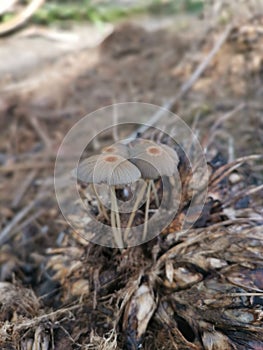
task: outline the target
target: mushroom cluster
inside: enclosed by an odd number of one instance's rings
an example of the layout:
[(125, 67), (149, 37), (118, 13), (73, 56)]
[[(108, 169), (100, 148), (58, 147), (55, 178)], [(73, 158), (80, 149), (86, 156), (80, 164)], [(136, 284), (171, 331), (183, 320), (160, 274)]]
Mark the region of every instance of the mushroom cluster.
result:
[[(159, 200), (154, 181), (162, 176), (166, 176), (170, 177), (174, 175), (179, 161), (177, 153), (169, 146), (162, 144), (158, 144), (152, 141), (144, 139), (136, 139), (126, 145), (119, 142), (103, 148), (99, 155), (92, 156), (82, 161), (79, 165), (75, 172), (77, 179), (84, 183), (91, 185), (97, 198), (99, 212), (106, 220), (110, 221), (116, 245), (121, 248), (124, 247), (124, 241), (127, 241), (129, 233), (131, 227), (136, 213), (139, 208), (140, 203), (146, 193), (144, 228), (142, 240), (145, 240), (147, 233), (147, 224), (149, 213), (150, 199), (152, 190), (157, 208), (159, 205)], [(123, 235), (121, 231), (121, 220), (117, 200), (116, 191), (120, 189), (127, 189), (127, 186), (138, 181), (140, 178), (144, 180), (144, 184), (137, 195), (135, 202)], [(109, 187), (110, 195), (110, 219), (106, 209), (97, 195), (94, 186), (96, 184), (105, 184)]]

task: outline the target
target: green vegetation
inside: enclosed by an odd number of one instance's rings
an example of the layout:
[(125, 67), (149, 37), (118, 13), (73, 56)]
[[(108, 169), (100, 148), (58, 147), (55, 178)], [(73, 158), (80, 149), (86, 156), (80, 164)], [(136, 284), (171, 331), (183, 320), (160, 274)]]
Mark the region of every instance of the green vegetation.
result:
[[(193, 13), (199, 13), (203, 10), (204, 0), (140, 0), (132, 2), (132, 1), (128, 4), (120, 0), (106, 1), (100, 0), (47, 0), (43, 6), (35, 13), (31, 21), (42, 24), (47, 25), (54, 23), (62, 23), (88, 21), (93, 23), (114, 22), (137, 14), (150, 13), (156, 15), (170, 15), (184, 12)], [(4, 22), (9, 20), (15, 15), (12, 13), (6, 13), (1, 17), (0, 21)]]
[(143, 7), (137, 5), (133, 7), (115, 6), (111, 5), (96, 5), (91, 3), (93, 2), (86, 0), (78, 1), (73, 3), (51, 2), (46, 3), (44, 6), (37, 11), (33, 18), (34, 21), (40, 23), (44, 24), (48, 24), (57, 21), (86, 21), (86, 20), (97, 23), (98, 22), (113, 22), (119, 19), (124, 18), (133, 14), (140, 13), (144, 11)]
[(121, 19), (129, 17), (136, 14), (145, 13), (162, 14), (164, 15), (185, 12), (197, 13), (202, 11), (204, 3), (204, 0), (152, 0), (136, 1), (136, 5), (122, 5), (121, 1), (113, 2), (100, 1), (84, 0), (73, 1), (61, 0), (52, 0), (45, 3), (43, 7), (37, 11), (33, 18), (34, 22), (45, 24), (49, 24), (54, 22), (69, 21), (90, 21), (94, 23), (107, 22), (114, 22)]
[(151, 5), (149, 7), (150, 11), (156, 13), (170, 14), (174, 14), (183, 12), (192, 13), (199, 13), (203, 10), (204, 4), (204, 0), (166, 0), (168, 1), (162, 0), (153, 0)]

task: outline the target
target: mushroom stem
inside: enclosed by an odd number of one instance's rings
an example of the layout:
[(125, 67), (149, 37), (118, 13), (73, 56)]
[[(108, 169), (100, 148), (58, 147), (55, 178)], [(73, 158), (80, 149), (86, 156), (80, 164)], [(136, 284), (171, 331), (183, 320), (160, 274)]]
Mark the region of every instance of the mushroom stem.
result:
[(156, 206), (158, 209), (159, 205), (159, 200), (157, 191), (153, 180), (150, 180), (151, 186), (154, 194)]
[(116, 191), (114, 186), (114, 204), (116, 219), (117, 224), (117, 228), (121, 229), (121, 225), (120, 216), (118, 208), (118, 205), (116, 195)]
[(109, 217), (103, 204), (101, 204), (101, 209), (103, 214), (107, 220), (108, 221), (110, 221)]
[[(116, 231), (116, 223), (115, 216), (114, 207), (114, 203), (112, 197), (111, 198), (111, 223), (112, 229), (115, 235)], [(114, 234), (115, 242), (116, 240), (116, 238)], [(116, 242), (117, 243), (118, 245), (118, 242)]]
[(110, 187), (111, 197), (111, 224), (115, 241), (115, 242), (119, 248), (123, 248), (123, 243), (121, 230), (120, 223), (120, 218), (117, 203), (115, 191), (115, 187), (113, 186)]
[(134, 204), (131, 215), (130, 215), (124, 234), (124, 241), (126, 242), (127, 240), (131, 225), (132, 225), (136, 212), (138, 208), (139, 204), (143, 197), (147, 186), (147, 182), (145, 182), (140, 191)]
[(98, 206), (99, 214), (103, 216), (109, 221), (109, 217), (104, 206), (101, 202), (99, 197), (98, 196), (93, 182), (92, 184), (92, 188), (94, 193), (97, 200)]
[(144, 227), (143, 236), (143, 240), (145, 240), (147, 235), (148, 219), (149, 212), (150, 198), (150, 194), (152, 186), (152, 180), (147, 180), (148, 185), (147, 190), (146, 198), (145, 215)]

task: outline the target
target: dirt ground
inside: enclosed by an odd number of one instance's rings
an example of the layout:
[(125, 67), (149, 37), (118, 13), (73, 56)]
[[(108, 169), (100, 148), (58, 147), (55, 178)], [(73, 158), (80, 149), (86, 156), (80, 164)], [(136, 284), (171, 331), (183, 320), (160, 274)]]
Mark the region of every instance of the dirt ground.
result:
[[(205, 20), (193, 18), (176, 19), (160, 28), (153, 25), (139, 26), (137, 21), (119, 25), (97, 46), (92, 43), (68, 44), (42, 55), (39, 63), (36, 59), (39, 48), (46, 39), (41, 36), (32, 50), (32, 70), (26, 59), (19, 70), (14, 62), (8, 60), (9, 51), (4, 51), (8, 66), (1, 62), (0, 139), (1, 216), (0, 249), (0, 345), (1, 349), (195, 349), (223, 349), (252, 350), (263, 349), (262, 313), (263, 271), (263, 226), (262, 189), (263, 169), (262, 160), (255, 155), (262, 155), (263, 137), (263, 53), (262, 16), (254, 16), (251, 20), (241, 19), (226, 32), (226, 25), (209, 26)], [(113, 103), (133, 101), (150, 103), (162, 106), (172, 99), (170, 108), (195, 130), (205, 151), (211, 171), (207, 201), (199, 222), (187, 234), (179, 230), (189, 194), (185, 194), (185, 202), (172, 224), (157, 238), (143, 245), (122, 251), (98, 246), (83, 240), (66, 223), (57, 205), (53, 184), (54, 164), (58, 148), (68, 130), (86, 114)], [(201, 75), (185, 90), (185, 84), (206, 58), (225, 32), (225, 39), (211, 60), (205, 65)], [(11, 44), (16, 57), (21, 49), (18, 39), (7, 38), (2, 41), (4, 50)], [(188, 174), (181, 161), (180, 175), (187, 180)], [(94, 42), (104, 37), (104, 32)]]

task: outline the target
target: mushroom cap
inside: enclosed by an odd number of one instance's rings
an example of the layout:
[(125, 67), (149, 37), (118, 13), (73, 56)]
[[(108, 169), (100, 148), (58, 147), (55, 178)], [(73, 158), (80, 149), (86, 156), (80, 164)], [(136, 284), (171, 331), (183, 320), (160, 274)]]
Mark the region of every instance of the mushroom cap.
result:
[(79, 180), (86, 183), (97, 183), (95, 184), (105, 183), (111, 186), (123, 185), (133, 183), (137, 181), (141, 176), (140, 170), (133, 164), (120, 155), (108, 153), (90, 157), (81, 162), (76, 172)]
[(178, 158), (177, 154), (173, 149), (168, 146), (164, 145), (159, 145), (152, 141), (148, 140), (138, 140), (138, 142), (131, 142), (130, 161), (133, 163), (140, 169), (142, 177), (146, 179), (155, 179), (161, 176), (171, 176), (175, 173), (178, 162)]
[(177, 152), (171, 147), (165, 144), (162, 144), (161, 147), (164, 148), (174, 161), (176, 168), (179, 162), (179, 158)]
[(72, 173), (73, 177), (84, 183), (92, 183), (93, 175), (93, 170), (96, 164), (98, 156), (96, 155), (92, 156), (89, 156), (91, 157), (85, 159), (79, 163), (77, 168), (73, 169)]
[(104, 153), (117, 154), (127, 159), (128, 157), (129, 159), (129, 150), (128, 146), (119, 142), (117, 142), (109, 146), (104, 147), (101, 152), (104, 154)]

